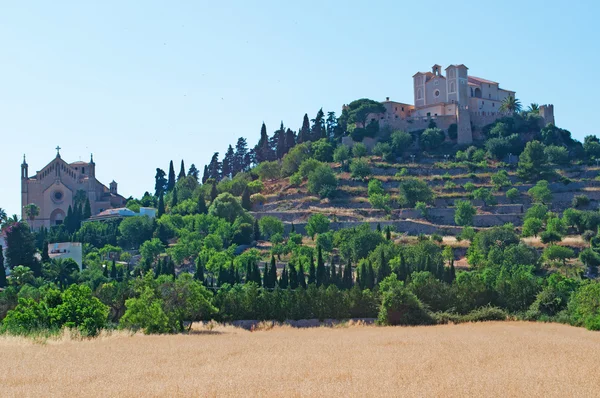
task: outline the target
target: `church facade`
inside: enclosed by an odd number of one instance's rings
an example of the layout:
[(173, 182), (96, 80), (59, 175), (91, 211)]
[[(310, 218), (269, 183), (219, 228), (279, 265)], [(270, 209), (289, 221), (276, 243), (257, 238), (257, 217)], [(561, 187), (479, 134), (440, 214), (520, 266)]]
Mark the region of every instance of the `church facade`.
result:
[[(108, 188), (95, 178), (95, 164), (92, 156), (89, 162), (80, 162), (68, 163), (61, 158), (60, 147), (57, 147), (57, 153), (55, 158), (33, 176), (29, 176), (28, 165), (24, 157), (21, 167), (21, 190), (22, 218), (29, 221), (34, 229), (44, 227), (48, 228), (62, 224), (68, 212), (68, 208), (73, 205), (75, 196), (78, 191), (83, 191), (89, 199), (92, 215), (98, 214), (107, 209), (126, 206), (126, 199), (118, 194), (116, 181), (112, 181)], [(39, 214), (31, 222), (25, 213), (25, 206), (32, 203), (39, 207)]]

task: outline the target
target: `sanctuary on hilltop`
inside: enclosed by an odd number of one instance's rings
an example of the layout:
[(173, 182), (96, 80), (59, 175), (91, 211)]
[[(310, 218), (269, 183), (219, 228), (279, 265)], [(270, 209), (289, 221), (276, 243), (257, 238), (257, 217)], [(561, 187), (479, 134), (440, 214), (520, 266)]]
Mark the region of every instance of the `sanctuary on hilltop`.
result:
[[(509, 97), (515, 97), (515, 91), (502, 88), (498, 82), (469, 75), (467, 67), (463, 64), (455, 65), (450, 65), (444, 69), (445, 76), (441, 65), (435, 64), (430, 71), (413, 74), (413, 92), (414, 100), (413, 104), (404, 103), (393, 101), (388, 97), (382, 103), (386, 110), (383, 114), (369, 114), (369, 122), (378, 121), (380, 126), (411, 132), (426, 129), (433, 119), (437, 127), (447, 131), (453, 124), (457, 132), (457, 143), (462, 144), (470, 144), (473, 140), (473, 130), (478, 131), (483, 127), (494, 122), (499, 118), (506, 116), (500, 109), (503, 100)], [(539, 114), (544, 124), (554, 123), (554, 112), (553, 105), (539, 105)]]
[(79, 190), (84, 192), (90, 203), (92, 217), (108, 209), (122, 207), (126, 205), (126, 199), (118, 194), (116, 181), (112, 181), (107, 187), (96, 179), (96, 167), (92, 155), (89, 162), (80, 161), (68, 163), (61, 158), (60, 147), (56, 147), (56, 157), (33, 176), (29, 176), (28, 165), (24, 156), (21, 168), (21, 191), (22, 219), (29, 219), (25, 213), (25, 206), (32, 203), (37, 205), (40, 210), (39, 215), (33, 219), (32, 226), (35, 229), (54, 226), (62, 224), (68, 212), (68, 208), (73, 205), (75, 196)]

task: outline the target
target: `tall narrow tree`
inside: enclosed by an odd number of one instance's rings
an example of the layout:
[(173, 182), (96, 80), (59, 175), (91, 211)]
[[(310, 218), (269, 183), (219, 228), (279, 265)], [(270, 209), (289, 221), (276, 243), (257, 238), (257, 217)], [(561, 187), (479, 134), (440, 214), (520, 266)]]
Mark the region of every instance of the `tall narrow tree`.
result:
[(179, 180), (186, 177), (184, 162), (183, 158), (181, 161), (180, 171), (177, 178)]
[(309, 267), (308, 284), (314, 284), (317, 282), (316, 271), (315, 267), (314, 260), (312, 253), (311, 252)]
[(205, 165), (204, 167), (202, 180), (202, 184), (205, 184), (208, 179), (210, 178), (210, 174), (209, 170), (208, 165)]
[(164, 196), (163, 192), (160, 192), (158, 204), (158, 218), (160, 218), (165, 212)]
[(299, 263), (298, 276), (298, 284), (300, 288), (306, 289), (307, 288), (305, 272), (302, 262)]
[(247, 142), (245, 138), (241, 137), (237, 141), (236, 145), (234, 159), (233, 157), (232, 171), (234, 175), (240, 172), (245, 171), (249, 167), (249, 163), (247, 163), (247, 157), (248, 153)]
[(177, 206), (178, 202), (178, 196), (177, 187), (174, 187), (172, 193), (172, 198), (170, 208), (171, 210)]
[(205, 196), (201, 193), (198, 198), (197, 210), (198, 214), (207, 214), (208, 211), (204, 197)]
[(170, 162), (168, 178), (167, 183), (167, 191), (169, 191), (170, 192), (175, 186), (176, 181), (174, 168), (172, 159)]
[(310, 124), (309, 119), (307, 114), (305, 114), (303, 118), (303, 121), (302, 126), (298, 134), (297, 141), (299, 143), (310, 141)]
[(249, 191), (248, 186), (246, 186), (243, 191), (241, 199), (241, 204), (244, 209), (249, 211), (252, 209), (252, 205)]
[(233, 168), (234, 160), (235, 156), (233, 148), (231, 145), (229, 145), (222, 162), (222, 173), (223, 177), (232, 178), (235, 174)]
[(218, 192), (216, 182), (214, 179), (212, 182), (211, 191), (210, 196), (211, 194), (211, 204), (212, 204), (218, 195)]
[(188, 176), (192, 176), (198, 183), (199, 179), (199, 171), (196, 167), (195, 164), (191, 164), (187, 174)]
[(322, 249), (321, 245), (318, 245), (317, 252), (317, 260), (316, 279), (316, 283), (317, 287), (322, 286), (320, 285), (325, 285), (326, 283), (325, 267), (322, 254)]
[(167, 184), (166, 174), (163, 169), (158, 168), (156, 169), (155, 182), (155, 196), (159, 197), (158, 196), (166, 190)]
[(3, 248), (0, 245), (0, 288), (4, 288), (7, 284), (6, 271), (4, 264)]
[(295, 265), (293, 261), (290, 261), (288, 265), (289, 269), (288, 273), (289, 277), (289, 288), (293, 290), (298, 288), (298, 273), (297, 273)]

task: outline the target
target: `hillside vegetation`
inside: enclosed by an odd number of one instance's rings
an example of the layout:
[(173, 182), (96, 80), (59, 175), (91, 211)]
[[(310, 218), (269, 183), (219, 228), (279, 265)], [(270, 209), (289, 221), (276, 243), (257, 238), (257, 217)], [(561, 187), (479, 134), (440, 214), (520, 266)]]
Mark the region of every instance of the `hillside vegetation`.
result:
[[(598, 187), (600, 139), (588, 135), (583, 144), (572, 139), (570, 132), (552, 125), (543, 126), (534, 105), (521, 113), (516, 105), (504, 118), (475, 132), (476, 142), (467, 148), (457, 146), (455, 127), (442, 132), (432, 119), (427, 130), (412, 132), (380, 130), (376, 122), (365, 125), (366, 115), (378, 107), (373, 101), (362, 99), (345, 106), (340, 117), (320, 110), (311, 122), (306, 114), (298, 133), (282, 125), (270, 137), (263, 123), (258, 143), (251, 151), (243, 137), (221, 157), (216, 152), (202, 174), (193, 163), (186, 173), (183, 160), (177, 177), (172, 161), (167, 172), (157, 168), (154, 191), (128, 200), (127, 207), (137, 212), (141, 206), (156, 206), (157, 219), (139, 216), (100, 222), (82, 222), (87, 206), (84, 193), (76, 196), (63, 225), (32, 232), (24, 219), (2, 217), (8, 245), (6, 254), (10, 277), (0, 268), (0, 331), (9, 334), (53, 334), (67, 327), (91, 337), (105, 329), (120, 328), (155, 333), (188, 333), (194, 320), (259, 320), (376, 318), (381, 325), (412, 325), (514, 318), (560, 322), (600, 330), (599, 234)], [(72, 260), (50, 260), (47, 243), (71, 240), (84, 243), (84, 268), (81, 272)], [(26, 212), (30, 221), (36, 218), (35, 203)]]

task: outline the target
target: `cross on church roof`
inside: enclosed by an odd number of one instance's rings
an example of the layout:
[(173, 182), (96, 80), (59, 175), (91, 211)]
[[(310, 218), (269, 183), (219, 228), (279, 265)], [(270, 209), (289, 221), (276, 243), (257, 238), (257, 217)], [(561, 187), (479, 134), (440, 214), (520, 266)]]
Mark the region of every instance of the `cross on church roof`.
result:
[(59, 152), (61, 148), (62, 147), (58, 146), (55, 148), (57, 151), (57, 157), (60, 157), (60, 152)]

